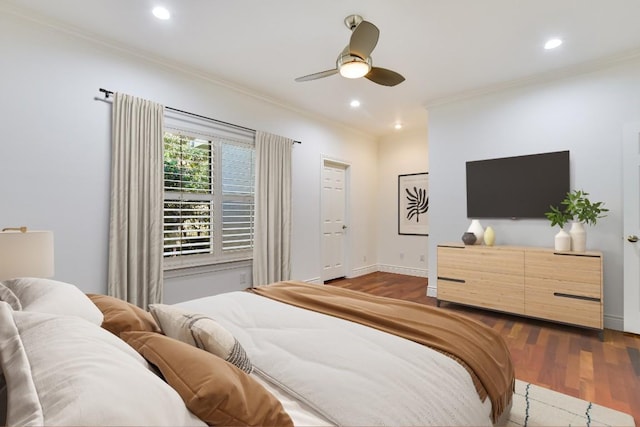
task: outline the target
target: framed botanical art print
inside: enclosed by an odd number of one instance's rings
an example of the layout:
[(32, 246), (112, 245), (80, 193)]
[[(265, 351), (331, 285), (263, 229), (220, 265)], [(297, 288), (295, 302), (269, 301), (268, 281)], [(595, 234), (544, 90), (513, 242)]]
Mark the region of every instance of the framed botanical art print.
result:
[(403, 235), (415, 235), (428, 236), (428, 211), (429, 207), (428, 184), (428, 172), (423, 173), (406, 174), (398, 176), (398, 234)]

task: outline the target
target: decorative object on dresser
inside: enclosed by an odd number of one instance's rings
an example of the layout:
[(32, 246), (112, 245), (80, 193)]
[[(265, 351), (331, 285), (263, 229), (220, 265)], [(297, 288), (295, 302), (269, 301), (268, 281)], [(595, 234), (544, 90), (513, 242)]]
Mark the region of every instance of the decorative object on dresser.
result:
[(566, 208), (561, 210), (555, 206), (550, 206), (550, 211), (546, 212), (545, 215), (550, 222), (552, 227), (558, 225), (560, 228), (559, 232), (555, 235), (554, 242), (554, 248), (558, 251), (571, 251), (571, 237), (564, 229), (565, 224), (572, 219), (571, 215), (567, 212)]
[(489, 246), (493, 246), (495, 243), (495, 233), (494, 229), (490, 226), (487, 226), (484, 233), (484, 241), (485, 245)]
[[(586, 197), (590, 194), (579, 189), (567, 193), (566, 197), (561, 202), (562, 207), (550, 206), (550, 210), (544, 214), (551, 222), (551, 226), (560, 225), (561, 231), (555, 236), (555, 249), (565, 251), (572, 250), (575, 252), (585, 252), (586, 248), (586, 231), (583, 224), (595, 225), (598, 219), (605, 217), (608, 209), (604, 207), (604, 202), (592, 202)], [(566, 248), (566, 242), (567, 240), (563, 233), (563, 228), (566, 223), (573, 220), (571, 228), (569, 232), (571, 248)]]
[(480, 245), (482, 244), (484, 235), (484, 229), (480, 223), (478, 219), (472, 219), (469, 227), (466, 231), (471, 232), (476, 236), (476, 240), (475, 244)]
[(11, 228), (4, 228), (0, 233), (0, 280), (5, 279), (10, 279), (18, 277), (52, 277), (54, 274), (54, 254), (53, 233), (49, 231), (30, 231), (26, 226)]
[(468, 232), (464, 232), (462, 236), (462, 240), (465, 245), (471, 245), (475, 244), (477, 239), (474, 233), (472, 232), (466, 231)]
[(586, 231), (582, 222), (573, 221), (569, 233), (571, 240), (571, 250), (578, 252), (582, 252), (586, 251)]
[(437, 293), (438, 305), (443, 301), (451, 302), (595, 329), (602, 333), (603, 327), (602, 256), (601, 252), (561, 252), (545, 248), (506, 246), (467, 246), (454, 243), (437, 245)]

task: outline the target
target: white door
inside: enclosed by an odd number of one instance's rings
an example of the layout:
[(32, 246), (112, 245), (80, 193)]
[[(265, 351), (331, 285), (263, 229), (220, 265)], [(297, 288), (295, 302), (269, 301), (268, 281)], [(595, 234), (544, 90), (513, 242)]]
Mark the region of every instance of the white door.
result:
[(624, 251), (624, 331), (633, 333), (640, 334), (640, 241), (636, 241), (640, 238), (640, 123), (625, 125), (623, 141), (623, 174), (624, 236), (625, 238)]
[(346, 202), (345, 180), (346, 172), (345, 167), (325, 161), (323, 165), (322, 180), (322, 239), (323, 263), (322, 280), (325, 281), (346, 276), (346, 269), (344, 259), (345, 252), (344, 248), (346, 227), (345, 219), (346, 213)]

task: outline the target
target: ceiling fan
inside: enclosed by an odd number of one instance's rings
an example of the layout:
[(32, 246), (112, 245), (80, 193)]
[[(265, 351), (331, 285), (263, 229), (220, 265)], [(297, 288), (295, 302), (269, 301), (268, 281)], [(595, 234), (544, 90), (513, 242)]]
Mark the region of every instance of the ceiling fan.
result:
[(302, 82), (323, 78), (339, 73), (344, 77), (349, 78), (357, 78), (364, 77), (375, 83), (386, 86), (394, 86), (404, 81), (404, 77), (398, 73), (388, 69), (372, 66), (372, 62), (371, 53), (377, 44), (379, 36), (379, 29), (373, 24), (364, 20), (360, 15), (351, 15), (345, 18), (344, 23), (352, 32), (349, 43), (337, 58), (336, 64), (336, 68), (296, 78), (295, 81)]

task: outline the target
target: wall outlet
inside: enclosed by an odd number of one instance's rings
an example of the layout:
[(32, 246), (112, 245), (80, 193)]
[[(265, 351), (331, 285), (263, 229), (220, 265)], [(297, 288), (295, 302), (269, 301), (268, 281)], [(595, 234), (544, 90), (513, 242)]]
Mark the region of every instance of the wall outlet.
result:
[(404, 258), (404, 253), (401, 252), (399, 255), (401, 260), (405, 259)]
[(426, 255), (422, 254), (420, 256), (420, 261), (423, 262), (425, 261), (425, 256)]
[(245, 272), (241, 272), (240, 275), (240, 284), (244, 285), (245, 283), (246, 285), (246, 274)]
[(365, 256), (367, 255), (363, 256), (363, 262), (366, 262), (367, 260), (367, 256)]

